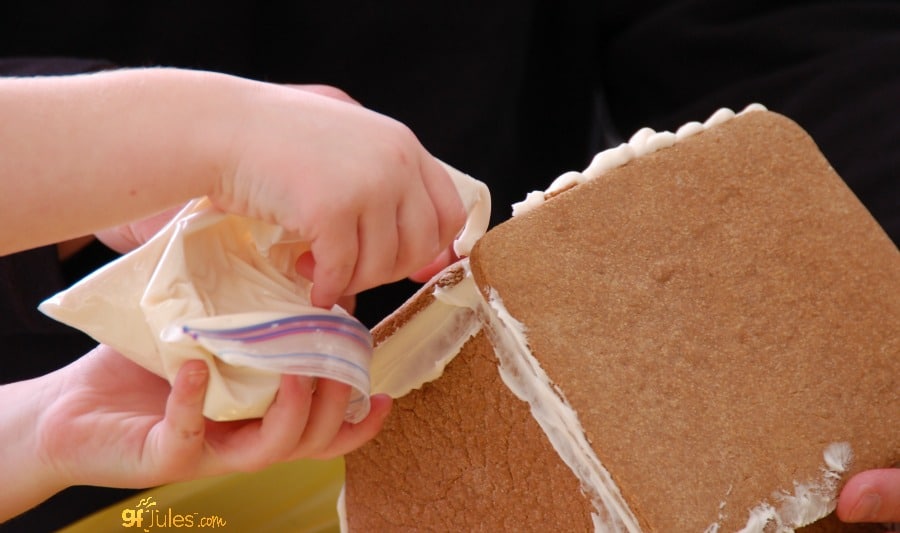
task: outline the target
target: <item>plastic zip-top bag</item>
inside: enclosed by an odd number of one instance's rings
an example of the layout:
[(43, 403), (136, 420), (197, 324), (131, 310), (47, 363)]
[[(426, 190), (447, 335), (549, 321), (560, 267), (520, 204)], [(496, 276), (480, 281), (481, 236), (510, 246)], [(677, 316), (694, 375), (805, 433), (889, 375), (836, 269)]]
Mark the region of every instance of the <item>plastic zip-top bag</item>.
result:
[(353, 390), (345, 419), (351, 422), (359, 421), (368, 413), (370, 384), (369, 370), (372, 353), (372, 338), (368, 329), (352, 317), (336, 310), (331, 312), (310, 307), (302, 314), (252, 313), (203, 318), (187, 321), (162, 333), (164, 341), (173, 342), (194, 341), (226, 363), (236, 367), (250, 367), (282, 374), (292, 374), (331, 379), (350, 385)]
[[(201, 328), (206, 332), (227, 331), (236, 327), (254, 328), (284, 317), (332, 316), (352, 325), (355, 331), (366, 331), (365, 327), (337, 306), (330, 310), (312, 308), (309, 301), (310, 282), (295, 272), (296, 259), (309, 248), (278, 226), (216, 210), (207, 199), (193, 200), (162, 230), (142, 246), (102, 268), (41, 304), (41, 312), (79, 329), (171, 382), (184, 362), (191, 359), (204, 359), (211, 372), (204, 405), (204, 415), (213, 420), (233, 420), (262, 416), (276, 394), (283, 368), (273, 369), (272, 361), (292, 359), (285, 354), (315, 351), (326, 354), (335, 343), (328, 337), (344, 338), (334, 331), (322, 330), (317, 336), (283, 335), (279, 343), (280, 350), (302, 337), (307, 342), (303, 349), (285, 350), (281, 357), (232, 358), (234, 351), (221, 353), (218, 344), (209, 344), (210, 334), (190, 336), (185, 328)], [(334, 354), (333, 360), (320, 359), (313, 373), (306, 365), (301, 373), (328, 378), (335, 360), (349, 356), (367, 372), (372, 347), (358, 343), (353, 350)], [(367, 402), (358, 402), (347, 416), (349, 421), (365, 417)], [(362, 394), (369, 395), (367, 379), (348, 382)], [(253, 349), (273, 352), (266, 342), (256, 342)]]
[[(276, 395), (281, 374), (296, 374), (337, 380), (352, 386), (353, 394), (345, 418), (352, 423), (368, 415), (372, 342), (367, 329), (341, 308), (319, 309), (309, 305), (310, 282), (295, 272), (296, 261), (310, 246), (279, 226), (218, 211), (206, 198), (192, 201), (149, 241), (39, 305), (42, 313), (78, 329), (172, 383), (180, 367), (190, 359), (204, 359), (211, 373), (204, 404), (204, 416), (214, 420), (235, 420), (262, 416)], [(485, 185), (445, 165), (470, 216), (465, 228), (454, 244), (458, 255), (466, 255), (488, 226), (490, 195)]]

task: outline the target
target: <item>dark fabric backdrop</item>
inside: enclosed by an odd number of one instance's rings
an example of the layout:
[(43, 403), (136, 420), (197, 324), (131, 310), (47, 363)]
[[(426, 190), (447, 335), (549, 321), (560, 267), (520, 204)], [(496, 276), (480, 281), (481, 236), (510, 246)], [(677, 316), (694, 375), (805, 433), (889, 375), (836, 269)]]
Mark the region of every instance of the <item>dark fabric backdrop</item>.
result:
[[(900, 196), (896, 169), (900, 168), (900, 3), (892, 1), (609, 1), (498, 0), (494, 2), (446, 2), (341, 0), (332, 2), (87, 1), (4, 2), (0, 9), (0, 68), (10, 75), (67, 73), (119, 66), (176, 66), (220, 71), (280, 83), (326, 83), (342, 88), (365, 105), (407, 123), (432, 153), (489, 184), (493, 197), (493, 222), (508, 218), (511, 205), (566, 170), (582, 170), (594, 153), (644, 126), (673, 130), (688, 120), (703, 120), (722, 105), (738, 110), (755, 101), (796, 120), (811, 133), (833, 165), (896, 241), (900, 235)], [(114, 255), (96, 244), (65, 265), (59, 265), (52, 247), (0, 258), (0, 306), (4, 352), (0, 380), (11, 381), (50, 371), (90, 349), (92, 341), (39, 315), (35, 304)], [(74, 487), (1, 527), (2, 531), (49, 531), (117, 500), (127, 492)], [(370, 327), (404, 301), (416, 286), (403, 282), (360, 294), (358, 314)]]

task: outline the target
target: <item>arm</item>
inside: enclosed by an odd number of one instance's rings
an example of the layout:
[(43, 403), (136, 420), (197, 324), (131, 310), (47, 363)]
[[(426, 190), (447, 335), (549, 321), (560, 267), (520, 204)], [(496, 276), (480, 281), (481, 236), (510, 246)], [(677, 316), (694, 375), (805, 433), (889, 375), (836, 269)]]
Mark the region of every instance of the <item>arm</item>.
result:
[(38, 445), (36, 436), (33, 428), (35, 420), (39, 420), (44, 409), (50, 402), (51, 397), (58, 386), (55, 378), (46, 377), (0, 386), (0, 402), (7, 406), (16, 406), (15, 409), (8, 408), (0, 409), (0, 440), (3, 444), (3, 453), (0, 457), (0, 468), (16, 490), (6, 490), (0, 501), (0, 523), (28, 509), (64, 488), (63, 484), (53, 474), (48, 466), (41, 461), (37, 453)]
[(4, 157), (0, 158), (0, 227), (8, 228), (0, 237), (0, 254), (62, 241), (153, 214), (205, 194), (222, 209), (280, 224), (312, 244), (313, 304), (329, 307), (339, 296), (400, 279), (426, 264), (448, 246), (462, 224), (464, 212), (447, 174), (403, 125), (364, 108), (319, 94), (212, 73), (164, 69), (144, 69), (65, 77), (0, 80), (0, 108), (4, 113), (0, 134)]
[(4, 193), (0, 199), (0, 221), (5, 229), (0, 240), (0, 253), (8, 253), (85, 235), (115, 224), (152, 214), (164, 208), (212, 192), (215, 174), (207, 162), (214, 160), (217, 141), (179, 124), (202, 110), (190, 108), (206, 86), (212, 100), (223, 91), (214, 89), (216, 77), (165, 70), (152, 70), (55, 77), (17, 78), (0, 80), (0, 108), (5, 116), (0, 129), (0, 146), (4, 147), (0, 168)]
[[(216, 74), (166, 69), (147, 69), (67, 77), (0, 80), (0, 234), (0, 254), (70, 239), (155, 214), (197, 196), (209, 196), (220, 209), (280, 224), (311, 244), (312, 257), (297, 267), (311, 270), (314, 305), (329, 306), (342, 295), (405, 277), (449, 246), (465, 216), (449, 176), (403, 125), (357, 105), (303, 91)], [(138, 487), (238, 470), (256, 470), (279, 460), (340, 455), (370, 439), (381, 425), (391, 400), (373, 397), (373, 410), (365, 421), (353, 426), (342, 423), (350, 389), (330, 381), (284, 376), (277, 398), (262, 419), (218, 424), (204, 420), (200, 410), (209, 372), (198, 362), (187, 363), (171, 386), (103, 345), (67, 367), (44, 377), (0, 387), (0, 399), (17, 408), (0, 411), (0, 469), (17, 492), (0, 499), (0, 521), (16, 514), (66, 486), (78, 484)]]

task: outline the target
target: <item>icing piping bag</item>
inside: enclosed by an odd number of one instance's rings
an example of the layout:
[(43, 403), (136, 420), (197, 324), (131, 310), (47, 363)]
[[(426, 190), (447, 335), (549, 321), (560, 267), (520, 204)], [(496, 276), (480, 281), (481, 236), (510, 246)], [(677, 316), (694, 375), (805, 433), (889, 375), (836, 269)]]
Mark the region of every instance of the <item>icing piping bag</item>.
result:
[[(234, 420), (262, 416), (276, 395), (281, 372), (333, 379), (355, 388), (345, 419), (358, 422), (368, 413), (372, 343), (368, 329), (338, 306), (328, 310), (311, 307), (308, 298), (309, 282), (295, 273), (296, 259), (310, 247), (278, 226), (216, 210), (206, 198), (191, 201), (168, 225), (142, 246), (98, 270), (38, 306), (47, 315), (82, 331), (152, 372), (172, 382), (184, 362), (191, 359), (205, 359), (211, 374), (204, 405), (204, 415), (213, 420)], [(458, 256), (467, 256), (475, 242), (487, 229), (491, 202), (487, 186), (444, 164), (468, 213), (467, 223), (453, 245)]]

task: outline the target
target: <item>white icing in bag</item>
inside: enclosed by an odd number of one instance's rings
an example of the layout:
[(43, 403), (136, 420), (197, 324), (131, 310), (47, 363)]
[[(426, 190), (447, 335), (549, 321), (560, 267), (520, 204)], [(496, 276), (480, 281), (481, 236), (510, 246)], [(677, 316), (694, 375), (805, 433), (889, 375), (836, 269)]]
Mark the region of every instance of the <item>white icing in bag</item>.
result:
[[(206, 199), (192, 201), (168, 225), (143, 246), (109, 264), (41, 304), (40, 310), (53, 318), (83, 331), (99, 342), (107, 344), (149, 370), (172, 381), (181, 365), (189, 359), (205, 359), (211, 372), (203, 414), (214, 421), (261, 417), (273, 399), (279, 384), (281, 372), (336, 378), (348, 361), (364, 367), (365, 379), (356, 376), (339, 378), (358, 391), (347, 413), (347, 420), (360, 420), (368, 411), (368, 366), (371, 355), (371, 341), (365, 328), (340, 308), (329, 310), (311, 308), (308, 295), (310, 283), (295, 273), (296, 259), (309, 247), (274, 225), (217, 211)], [(222, 344), (235, 327), (256, 329), (287, 321), (305, 320), (311, 314), (342, 324), (341, 329), (319, 328), (317, 333), (293, 331), (291, 335), (281, 335), (279, 342), (243, 342), (243, 349), (235, 351), (235, 342)], [(250, 345), (272, 357), (248, 357)], [(348, 342), (347, 330), (358, 333), (360, 342)], [(304, 339), (291, 350), (282, 341)], [(321, 358), (311, 354), (324, 354), (336, 357)]]
[[(328, 310), (313, 308), (309, 301), (310, 282), (296, 274), (295, 263), (310, 247), (277, 225), (217, 211), (206, 198), (192, 201), (168, 225), (143, 246), (113, 262), (39, 305), (46, 315), (79, 329), (172, 383), (179, 368), (189, 359), (205, 359), (211, 372), (203, 414), (214, 421), (261, 417), (274, 398), (282, 373), (331, 378), (351, 385), (355, 389), (345, 418), (352, 423), (363, 419), (369, 411), (369, 367), (372, 355), (372, 340), (367, 329), (339, 307)], [(488, 227), (490, 198), (486, 185), (444, 164), (470, 216), (454, 245), (457, 255), (466, 255)]]
[(236, 367), (249, 367), (281, 374), (292, 374), (331, 379), (350, 385), (353, 389), (346, 415), (347, 421), (354, 422), (362, 420), (370, 409), (369, 393), (370, 385), (368, 368), (372, 355), (372, 338), (366, 327), (348, 315), (310, 307), (301, 314), (251, 313), (219, 316), (189, 320), (180, 327), (172, 327), (160, 334), (163, 341), (197, 343), (226, 363)]

